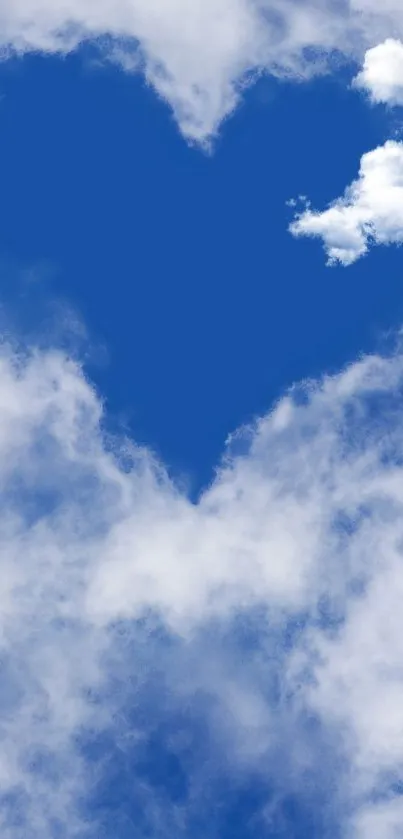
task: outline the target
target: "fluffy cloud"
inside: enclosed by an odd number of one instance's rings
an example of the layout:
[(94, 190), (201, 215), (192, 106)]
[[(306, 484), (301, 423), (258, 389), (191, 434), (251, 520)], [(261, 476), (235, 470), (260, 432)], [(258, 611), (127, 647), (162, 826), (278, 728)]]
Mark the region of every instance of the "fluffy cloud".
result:
[(362, 156), (358, 178), (347, 188), (343, 197), (336, 200), (323, 212), (311, 210), (310, 206), (297, 216), (290, 229), (295, 236), (307, 236), (322, 238), (329, 264), (338, 262), (349, 265), (365, 254), (371, 244), (400, 244), (403, 240), (403, 142), (388, 141), (382, 146)]
[(403, 11), (398, 0), (389, 0), (381, 6), (374, 0), (350, 0), (335, 3), (330, 0), (187, 0), (33, 0), (3, 0), (0, 9), (0, 49), (6, 57), (10, 50), (21, 52), (39, 50), (45, 52), (67, 52), (89, 39), (98, 41), (102, 53), (128, 70), (142, 69), (147, 80), (170, 105), (184, 134), (196, 142), (204, 142), (214, 135), (220, 123), (234, 108), (244, 85), (256, 74), (265, 71), (283, 76), (300, 78), (324, 70), (327, 58), (336, 52), (361, 60), (364, 50), (394, 33), (403, 34)]
[(354, 85), (367, 91), (374, 102), (379, 103), (387, 103), (391, 105), (403, 105), (403, 44), (400, 40), (388, 39), (386, 41), (366, 51), (363, 67), (361, 71), (354, 80)]
[[(0, 651), (2, 686), (0, 701), (0, 826), (4, 839), (99, 836), (104, 828), (83, 818), (86, 804), (103, 773), (81, 744), (106, 738), (108, 751), (137, 753), (155, 714), (164, 716), (161, 695), (177, 706), (196, 706), (201, 692), (213, 701), (202, 710), (208, 728), (219, 722), (215, 745), (232, 767), (260, 766), (271, 789), (276, 782), (279, 797), (292, 786), (303, 799), (307, 794), (307, 773), (322, 783), (340, 831), (357, 839), (394, 838), (401, 805), (396, 793), (403, 772), (402, 715), (403, 701), (402, 650), (403, 508), (402, 355), (364, 358), (336, 376), (295, 388), (265, 417), (230, 438), (225, 459), (212, 484), (194, 505), (174, 486), (146, 451), (104, 435), (101, 403), (76, 363), (56, 351), (21, 353), (3, 345), (0, 357)], [(171, 823), (167, 801), (160, 819), (153, 789), (137, 783), (133, 756), (127, 766), (132, 792), (152, 817), (147, 836), (183, 835), (183, 822)], [(163, 673), (165, 693), (153, 688), (156, 673)], [(144, 703), (148, 713), (133, 722), (133, 710)], [(313, 716), (321, 725), (313, 730), (306, 724)], [(184, 808), (195, 806), (195, 787)], [(254, 637), (248, 648), (246, 626)]]

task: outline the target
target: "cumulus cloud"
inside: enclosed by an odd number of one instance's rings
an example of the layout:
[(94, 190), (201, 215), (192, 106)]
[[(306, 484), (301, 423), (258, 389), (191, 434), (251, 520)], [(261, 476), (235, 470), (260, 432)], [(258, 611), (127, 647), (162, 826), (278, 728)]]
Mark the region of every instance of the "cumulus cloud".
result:
[(328, 264), (341, 263), (348, 266), (367, 253), (369, 246), (373, 244), (400, 244), (403, 240), (403, 142), (388, 141), (383, 145), (363, 155), (361, 160), (358, 178), (346, 190), (344, 196), (338, 199), (322, 212), (312, 210), (309, 206), (296, 217), (290, 228), (292, 235), (318, 237), (322, 239), (328, 258)]
[[(292, 389), (267, 416), (232, 437), (213, 483), (194, 504), (174, 486), (148, 452), (104, 433), (101, 403), (78, 364), (58, 351), (19, 351), (3, 345), (0, 355), (0, 650), (2, 687), (0, 699), (0, 826), (4, 839), (104, 836), (106, 826), (87, 819), (86, 802), (93, 797), (105, 767), (83, 743), (104, 741), (115, 762), (130, 750), (130, 794), (148, 814), (147, 836), (185, 835), (185, 809), (205, 800), (195, 781), (181, 815), (165, 801), (158, 815), (157, 792), (136, 778), (135, 759), (155, 716), (164, 719), (169, 707), (199, 707), (200, 696), (211, 697), (200, 711), (229, 772), (259, 765), (270, 788), (276, 783), (279, 799), (292, 787), (303, 799), (307, 794), (307, 773), (324, 786), (329, 805), (344, 836), (395, 838), (401, 808), (397, 791), (403, 772), (402, 716), (403, 700), (402, 650), (403, 510), (402, 355), (364, 358), (337, 375)], [(136, 718), (133, 709), (145, 706), (146, 714)], [(306, 723), (314, 717), (319, 723), (315, 730)], [(159, 672), (165, 689), (154, 682)]]
[(353, 83), (356, 87), (361, 88), (367, 92), (374, 103), (386, 103), (392, 105), (403, 105), (403, 45), (401, 41), (390, 38), (384, 42), (366, 51), (363, 67), (359, 74), (355, 78)]
[(150, 84), (169, 103), (184, 134), (192, 140), (203, 142), (214, 136), (221, 122), (235, 107), (242, 89), (256, 74), (266, 71), (281, 76), (299, 78), (323, 71), (328, 58), (337, 53), (360, 61), (365, 50), (394, 33), (403, 34), (403, 14), (400, 3), (390, 0), (381, 6), (374, 0), (318, 0), (163, 0), (3, 0), (0, 10), (0, 48), (5, 56), (14, 51), (68, 52), (88, 40), (98, 41), (102, 53), (129, 71), (141, 70)]

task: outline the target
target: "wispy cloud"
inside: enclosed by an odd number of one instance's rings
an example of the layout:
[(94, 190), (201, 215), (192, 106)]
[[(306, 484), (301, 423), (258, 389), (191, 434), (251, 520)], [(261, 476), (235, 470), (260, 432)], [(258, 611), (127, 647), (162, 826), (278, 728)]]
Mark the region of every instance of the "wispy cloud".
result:
[[(0, 825), (4, 839), (99, 836), (100, 824), (85, 822), (86, 803), (94, 796), (109, 757), (96, 761), (88, 744), (104, 736), (111, 754), (138, 754), (154, 715), (161, 721), (174, 708), (198, 708), (207, 731), (214, 732), (214, 748), (232, 772), (260, 769), (280, 800), (290, 786), (303, 798), (308, 795), (307, 776), (316, 779), (346, 836), (394, 838), (400, 803), (396, 791), (403, 764), (401, 736), (403, 698), (401, 601), (403, 518), (402, 356), (364, 358), (338, 375), (294, 389), (265, 417), (230, 439), (225, 460), (211, 486), (194, 505), (174, 486), (146, 450), (103, 435), (101, 403), (77, 364), (60, 353), (49, 351), (19, 352), (3, 345), (0, 362), (0, 631), (2, 684), (0, 714)], [(202, 794), (194, 774), (180, 804), (158, 810), (159, 792), (137, 776), (132, 759), (129, 782), (153, 836), (184, 832), (187, 811)], [(133, 720), (133, 709), (143, 707), (148, 713)], [(186, 744), (177, 743), (178, 754), (186, 755)]]

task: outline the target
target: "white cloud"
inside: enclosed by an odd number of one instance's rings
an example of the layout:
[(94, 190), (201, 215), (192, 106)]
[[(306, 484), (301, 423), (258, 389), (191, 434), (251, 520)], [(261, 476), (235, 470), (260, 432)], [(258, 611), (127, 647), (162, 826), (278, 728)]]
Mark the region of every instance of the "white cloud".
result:
[[(147, 452), (103, 437), (101, 404), (76, 363), (53, 351), (21, 354), (3, 346), (0, 361), (0, 649), (2, 684), (0, 699), (0, 826), (4, 839), (50, 839), (58, 823), (60, 836), (82, 837), (81, 803), (94, 778), (77, 746), (79, 732), (108, 730), (120, 713), (119, 749), (145, 735), (128, 722), (126, 704), (139, 702), (147, 671), (165, 670), (172, 697), (179, 703), (201, 687), (213, 696), (220, 724), (217, 746), (241, 765), (263, 762), (266, 776), (274, 775), (269, 755), (282, 748), (284, 780), (305, 796), (307, 766), (323, 779), (324, 743), (337, 792), (328, 791), (343, 833), (358, 839), (393, 839), (397, 834), (399, 801), (391, 790), (391, 782), (402, 778), (403, 620), (400, 606), (403, 582), (403, 508), (402, 355), (366, 358), (334, 377), (294, 390), (267, 416), (231, 439), (223, 468), (195, 506), (171, 484)], [(256, 640), (246, 662), (243, 643), (231, 629), (235, 615), (255, 620)], [(303, 728), (307, 711), (323, 721), (320, 744)], [(152, 640), (154, 622), (174, 640), (171, 646)], [(270, 683), (278, 679), (282, 701), (271, 699)], [(291, 645), (289, 632), (298, 620), (302, 626)], [(9, 801), (19, 794), (19, 822)], [(89, 826), (89, 836), (99, 836), (98, 825)], [(206, 629), (215, 626), (211, 643)]]
[(403, 105), (403, 45), (401, 41), (390, 38), (384, 42), (368, 50), (365, 55), (363, 68), (354, 80), (354, 85), (367, 91), (373, 101), (377, 103), (386, 103), (392, 105)]
[(282, 76), (300, 78), (322, 70), (335, 51), (360, 61), (365, 50), (394, 33), (403, 35), (403, 13), (400, 2), (390, 0), (381, 6), (374, 0), (343, 0), (335, 3), (329, 0), (182, 0), (48, 0), (2, 0), (0, 8), (0, 49), (6, 57), (10, 49), (19, 51), (67, 52), (89, 39), (99, 39), (102, 53), (129, 70), (142, 68), (147, 80), (170, 105), (184, 134), (196, 142), (204, 142), (215, 134), (222, 120), (234, 109), (244, 83), (252, 75), (264, 71)]
[(338, 199), (322, 212), (308, 208), (298, 215), (290, 227), (291, 232), (296, 236), (307, 236), (322, 238), (330, 264), (338, 262), (349, 265), (365, 254), (371, 244), (401, 244), (403, 240), (403, 142), (388, 141), (383, 145), (363, 155), (361, 160), (358, 178), (347, 188), (343, 197)]

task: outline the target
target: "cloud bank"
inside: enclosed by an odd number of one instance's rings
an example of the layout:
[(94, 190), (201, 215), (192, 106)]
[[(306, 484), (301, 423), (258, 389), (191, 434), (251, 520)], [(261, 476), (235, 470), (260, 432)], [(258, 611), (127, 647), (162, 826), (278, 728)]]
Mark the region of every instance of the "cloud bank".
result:
[(103, 55), (130, 71), (142, 71), (146, 79), (170, 105), (182, 131), (190, 140), (204, 143), (214, 136), (221, 122), (236, 106), (243, 88), (257, 73), (268, 72), (281, 77), (303, 78), (322, 71), (336, 53), (360, 61), (365, 51), (391, 35), (403, 35), (403, 11), (398, 0), (388, 0), (380, 6), (373, 0), (240, 0), (100, 0), (3, 0), (0, 9), (0, 49), (5, 57), (11, 52), (39, 51), (45, 53), (66, 53), (89, 40), (97, 41)]
[(291, 233), (296, 236), (318, 237), (322, 239), (328, 258), (328, 264), (340, 263), (346, 266), (351, 264), (367, 253), (369, 247), (374, 244), (401, 244), (403, 240), (403, 142), (388, 141), (383, 145), (363, 155), (361, 160), (358, 178), (347, 188), (343, 197), (336, 200), (324, 211), (314, 211), (309, 207), (297, 216), (290, 228)]
[[(125, 755), (119, 789), (130, 779), (130, 797), (140, 798), (135, 835), (186, 835), (186, 814), (198, 802), (205, 809), (205, 792), (194, 783), (179, 808), (139, 778), (136, 761), (155, 721), (162, 723), (171, 708), (197, 708), (228, 776), (254, 766), (280, 800), (291, 788), (304, 801), (310, 778), (316, 790), (321, 786), (338, 831), (355, 839), (393, 839), (400, 834), (401, 817), (403, 678), (402, 663), (403, 507), (403, 355), (366, 357), (339, 374), (292, 389), (267, 416), (231, 437), (222, 466), (196, 505), (172, 484), (147, 451), (105, 435), (101, 402), (76, 362), (57, 351), (23, 351), (3, 345), (0, 356), (0, 629), (2, 690), (0, 704), (0, 826), (3, 839), (113, 836), (119, 827), (116, 815), (111, 833), (88, 803), (102, 786), (107, 758), (96, 756), (103, 741), (115, 765)], [(179, 742), (176, 753), (180, 760), (186, 746)]]

